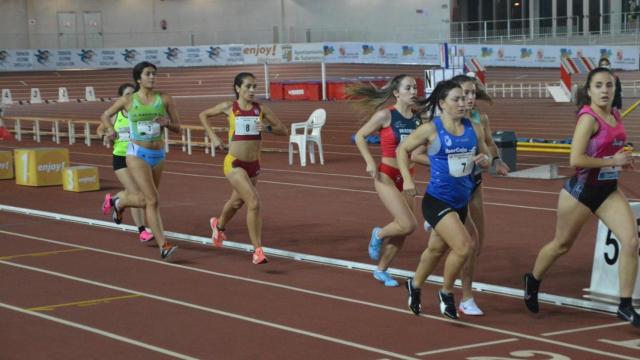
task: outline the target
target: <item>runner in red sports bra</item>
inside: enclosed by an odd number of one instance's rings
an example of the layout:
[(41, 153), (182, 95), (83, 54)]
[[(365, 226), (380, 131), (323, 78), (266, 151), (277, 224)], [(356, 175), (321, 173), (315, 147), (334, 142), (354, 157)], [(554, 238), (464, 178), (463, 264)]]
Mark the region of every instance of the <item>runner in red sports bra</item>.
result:
[[(373, 273), (374, 278), (380, 281), (386, 286), (399, 286), (398, 282), (390, 276), (387, 270), (395, 256), (402, 247), (406, 237), (415, 230), (416, 222), (413, 212), (413, 199), (402, 195), (402, 176), (397, 168), (396, 155), (396, 148), (401, 141), (415, 130), (422, 122), (420, 117), (414, 114), (412, 107), (414, 107), (417, 93), (416, 81), (413, 77), (406, 75), (397, 75), (380, 90), (369, 84), (357, 84), (346, 89), (350, 97), (360, 99), (355, 101), (374, 114), (359, 130), (355, 136), (356, 144), (366, 163), (366, 171), (373, 177), (375, 189), (381, 200), (393, 217), (393, 221), (383, 227), (374, 227), (369, 244), (369, 255), (372, 260), (378, 261), (378, 267)], [(367, 136), (379, 131), (380, 135), (382, 156), (381, 162), (377, 164), (372, 155), (365, 140)], [(382, 109), (386, 101), (395, 97), (395, 105)], [(385, 239), (388, 239), (383, 253), (382, 248)]]

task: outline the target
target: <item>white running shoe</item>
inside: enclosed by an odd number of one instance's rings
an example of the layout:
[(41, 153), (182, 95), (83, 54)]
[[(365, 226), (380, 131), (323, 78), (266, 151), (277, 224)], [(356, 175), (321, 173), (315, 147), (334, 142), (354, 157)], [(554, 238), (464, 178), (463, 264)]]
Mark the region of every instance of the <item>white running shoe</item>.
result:
[(459, 310), (462, 314), (472, 316), (483, 316), (484, 312), (478, 307), (473, 298), (471, 298), (461, 302), (459, 306)]

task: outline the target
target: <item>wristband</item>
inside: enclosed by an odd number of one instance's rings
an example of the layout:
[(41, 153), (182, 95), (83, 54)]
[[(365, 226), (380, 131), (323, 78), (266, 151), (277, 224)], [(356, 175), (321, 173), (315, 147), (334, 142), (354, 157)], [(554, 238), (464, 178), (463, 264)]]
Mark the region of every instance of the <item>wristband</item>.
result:
[(270, 133), (274, 130), (273, 129), (271, 125), (267, 125), (266, 127), (266, 131)]

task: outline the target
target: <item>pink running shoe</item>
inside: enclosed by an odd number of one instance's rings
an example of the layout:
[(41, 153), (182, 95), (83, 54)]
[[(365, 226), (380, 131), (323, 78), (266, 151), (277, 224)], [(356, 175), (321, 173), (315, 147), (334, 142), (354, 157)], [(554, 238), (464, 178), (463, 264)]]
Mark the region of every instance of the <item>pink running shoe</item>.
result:
[(105, 196), (102, 206), (102, 211), (104, 215), (108, 215), (111, 211), (113, 207), (112, 204), (112, 195), (109, 193), (108, 192)]
[(150, 241), (154, 239), (154, 235), (153, 234), (149, 229), (146, 229), (139, 234), (139, 238), (140, 242), (146, 242)]
[(252, 260), (253, 264), (264, 264), (268, 262), (268, 260), (265, 255), (262, 248), (258, 247), (254, 251)]
[(223, 231), (219, 230), (217, 226), (219, 221), (216, 217), (212, 217), (210, 220), (210, 224), (212, 231), (212, 244), (214, 247), (221, 248), (223, 245), (223, 241), (226, 240), (226, 236)]

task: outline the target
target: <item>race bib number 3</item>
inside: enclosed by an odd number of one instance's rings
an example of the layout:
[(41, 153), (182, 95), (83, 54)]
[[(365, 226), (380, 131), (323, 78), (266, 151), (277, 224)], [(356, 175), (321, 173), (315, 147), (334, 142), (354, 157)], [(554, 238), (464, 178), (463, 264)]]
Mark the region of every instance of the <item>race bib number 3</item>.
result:
[(259, 131), (257, 129), (257, 125), (260, 121), (259, 117), (251, 116), (240, 116), (236, 117), (235, 124), (235, 135), (259, 135)]
[(150, 138), (157, 137), (161, 135), (161, 125), (154, 121), (140, 121), (136, 123), (138, 134), (142, 137), (146, 138)]
[(460, 177), (465, 176), (470, 174), (474, 167), (473, 157), (475, 153), (471, 152), (465, 153), (456, 153), (448, 155), (448, 160), (449, 174), (454, 177)]

